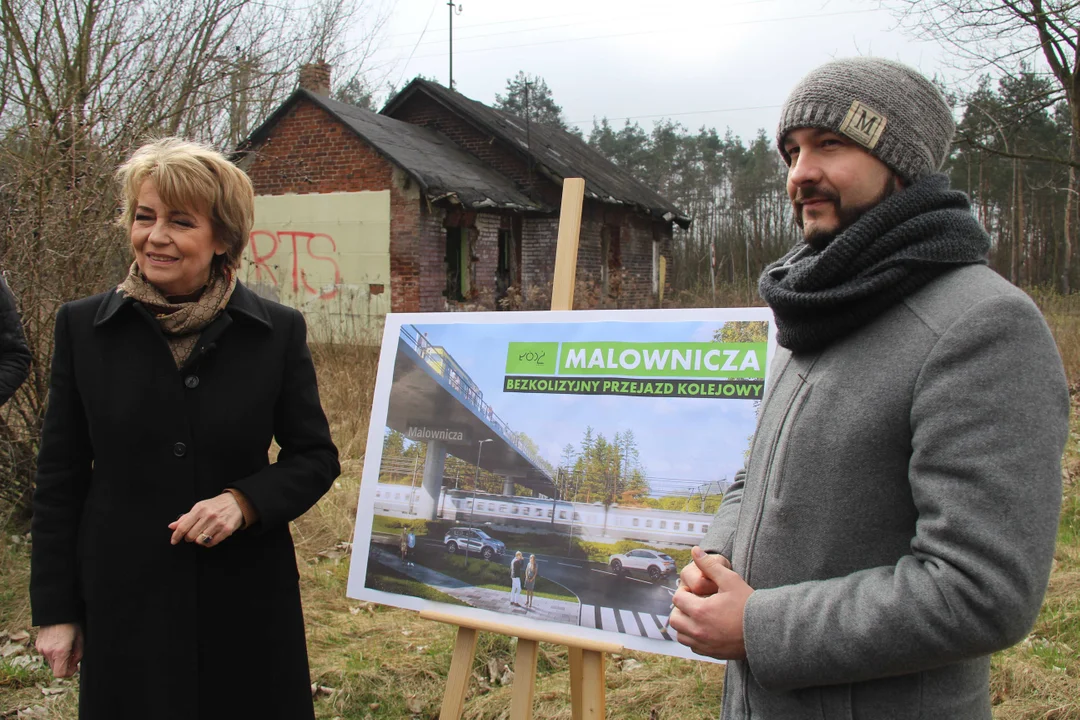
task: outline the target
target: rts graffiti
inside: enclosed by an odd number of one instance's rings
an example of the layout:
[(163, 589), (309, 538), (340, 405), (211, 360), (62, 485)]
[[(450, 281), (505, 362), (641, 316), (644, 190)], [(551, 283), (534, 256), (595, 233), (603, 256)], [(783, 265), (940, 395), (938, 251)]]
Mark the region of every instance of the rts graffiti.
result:
[[(330, 300), (337, 296), (342, 279), (337, 259), (337, 245), (331, 235), (294, 230), (252, 230), (245, 255), (255, 283), (269, 282), (279, 289), (282, 283), (287, 283), (294, 294), (306, 294), (318, 300)], [(333, 284), (323, 281), (321, 289), (312, 286), (308, 278), (329, 278), (332, 270)], [(286, 269), (291, 276), (291, 283), (283, 275), (279, 281), (278, 270)]]

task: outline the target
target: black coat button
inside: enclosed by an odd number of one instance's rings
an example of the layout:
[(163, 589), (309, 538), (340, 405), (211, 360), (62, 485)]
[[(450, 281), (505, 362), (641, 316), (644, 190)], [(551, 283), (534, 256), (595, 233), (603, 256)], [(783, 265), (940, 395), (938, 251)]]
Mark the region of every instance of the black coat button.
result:
[(186, 453), (187, 448), (185, 444), (181, 442), (177, 442), (174, 446), (174, 455), (177, 457), (183, 457)]
[(189, 389), (194, 389), (198, 387), (200, 381), (198, 376), (194, 375), (188, 375), (184, 380), (185, 386)]

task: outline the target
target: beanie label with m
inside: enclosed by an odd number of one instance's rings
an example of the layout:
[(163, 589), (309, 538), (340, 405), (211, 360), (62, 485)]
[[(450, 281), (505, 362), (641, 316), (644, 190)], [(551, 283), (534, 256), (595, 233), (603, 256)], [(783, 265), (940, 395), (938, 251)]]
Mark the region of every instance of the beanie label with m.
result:
[(855, 100), (851, 105), (838, 131), (854, 140), (871, 151), (878, 143), (887, 121), (885, 116), (859, 101)]

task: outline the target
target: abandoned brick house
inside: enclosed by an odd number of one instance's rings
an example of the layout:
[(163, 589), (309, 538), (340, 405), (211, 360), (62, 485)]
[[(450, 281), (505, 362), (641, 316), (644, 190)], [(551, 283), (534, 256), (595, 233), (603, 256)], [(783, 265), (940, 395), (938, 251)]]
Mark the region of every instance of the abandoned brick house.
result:
[(376, 113), (329, 99), (330, 67), (324, 64), (302, 68), (299, 88), (237, 149), (237, 155), (256, 188), (256, 225), (240, 276), (256, 290), (309, 311), (371, 316), (393, 312), (440, 311), (464, 306), (496, 308), (549, 292), (553, 276), (562, 178), (583, 177), (586, 183), (578, 259), (578, 279), (591, 283), (592, 293), (580, 293), (579, 304), (606, 307), (655, 307), (661, 255), (669, 259), (673, 224), (688, 227), (689, 219), (670, 203), (568, 132), (535, 124), (476, 102), (433, 82), (415, 79)]

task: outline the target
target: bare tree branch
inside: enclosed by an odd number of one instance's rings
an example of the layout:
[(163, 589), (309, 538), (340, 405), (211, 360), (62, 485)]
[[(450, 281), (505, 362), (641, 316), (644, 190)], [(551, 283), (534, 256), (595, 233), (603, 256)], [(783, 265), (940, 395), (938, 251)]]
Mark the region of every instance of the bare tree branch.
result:
[(119, 162), (150, 134), (179, 133), (228, 151), (293, 90), (298, 67), (316, 52), (347, 64), (358, 76), (379, 39), (359, 30), (356, 51), (344, 41), (362, 19), (377, 35), (386, 17), (372, 7), (373, 0), (318, 0), (313, 13), (294, 2), (276, 4), (253, 0), (0, 0), (0, 262), (20, 303), (25, 331), (34, 357), (31, 378), (0, 412), (0, 497), (16, 503), (25, 502), (34, 474), (35, 445), (45, 404), (55, 311), (63, 302), (103, 290), (121, 280), (130, 260), (127, 240), (115, 226), (118, 202), (112, 176)]
[(1016, 153), (986, 145), (969, 134), (963, 133), (960, 136), (965, 144), (975, 149), (986, 152), (999, 157), (1021, 160), (1042, 162), (1080, 169), (1080, 161), (1073, 160), (1057, 156), (1026, 153)]

